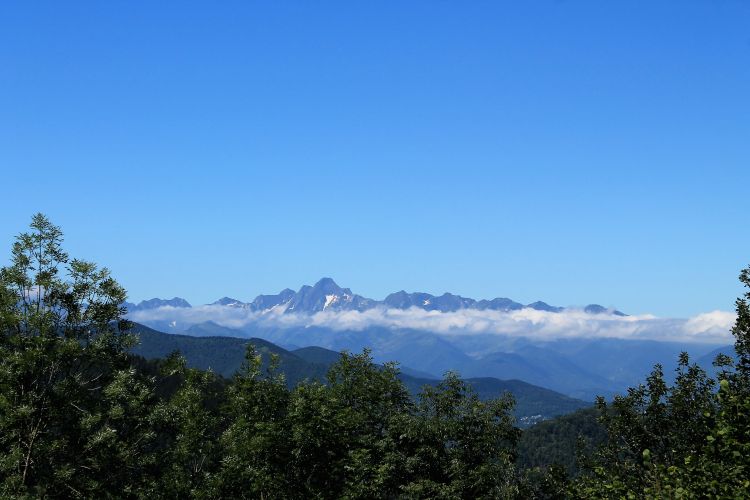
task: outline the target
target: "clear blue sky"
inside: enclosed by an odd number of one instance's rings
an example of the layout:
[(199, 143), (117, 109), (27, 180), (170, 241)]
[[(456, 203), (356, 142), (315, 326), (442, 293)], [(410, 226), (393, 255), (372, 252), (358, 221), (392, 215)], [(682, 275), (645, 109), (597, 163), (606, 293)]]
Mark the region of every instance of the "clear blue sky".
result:
[(13, 236), (25, 228), (33, 212), (42, 211), (64, 228), (70, 253), (109, 266), (135, 300), (178, 295), (199, 304), (227, 295), (245, 299), (330, 276), (359, 293), (379, 299), (392, 290), (451, 292), (478, 298), (500, 296), (565, 305), (598, 302), (635, 313), (685, 316), (717, 308), (730, 309), (739, 289), (735, 276), (750, 260), (748, 217), (750, 174), (750, 1), (601, 2), (566, 1), (470, 2), (7, 2), (0, 4), (0, 242), (6, 262)]

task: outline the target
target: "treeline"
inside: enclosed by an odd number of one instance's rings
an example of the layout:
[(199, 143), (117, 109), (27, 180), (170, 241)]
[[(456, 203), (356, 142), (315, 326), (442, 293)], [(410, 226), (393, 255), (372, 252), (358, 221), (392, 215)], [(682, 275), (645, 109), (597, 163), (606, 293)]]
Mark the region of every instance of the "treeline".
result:
[[(35, 215), (30, 232), (19, 236), (12, 249), (11, 264), (0, 270), (0, 495), (5, 498), (540, 498), (747, 497), (750, 438), (750, 293), (738, 300), (735, 333), (738, 363), (721, 356), (719, 383), (683, 356), (674, 385), (667, 385), (658, 366), (644, 384), (609, 403), (599, 399), (596, 409), (535, 426), (524, 434), (513, 425), (511, 397), (483, 401), (453, 373), (412, 399), (398, 376), (396, 365), (375, 366), (368, 353), (345, 355), (329, 369), (326, 383), (303, 382), (290, 389), (278, 369), (262, 367), (259, 355), (250, 346), (242, 369), (230, 380), (188, 367), (178, 353), (153, 363), (127, 354), (132, 342), (121, 306), (126, 294), (106, 270), (84, 261), (69, 258), (61, 249), (62, 233), (42, 215)], [(750, 287), (750, 269), (739, 278)]]

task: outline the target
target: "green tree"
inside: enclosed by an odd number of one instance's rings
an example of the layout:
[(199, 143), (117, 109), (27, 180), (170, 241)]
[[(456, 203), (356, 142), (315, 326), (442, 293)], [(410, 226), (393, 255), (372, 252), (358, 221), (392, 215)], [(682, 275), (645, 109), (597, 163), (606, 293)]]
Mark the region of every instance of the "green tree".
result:
[(657, 365), (644, 385), (629, 390), (627, 395), (615, 397), (611, 404), (607, 404), (602, 397), (597, 400), (601, 422), (607, 430), (608, 439), (589, 463), (582, 465), (591, 472), (580, 480), (580, 485), (586, 484), (586, 496), (626, 495), (646, 491), (653, 482), (652, 465), (656, 463), (669, 467), (700, 451), (712, 425), (716, 406), (715, 384), (699, 366), (690, 364), (687, 355), (683, 353), (680, 357), (675, 383), (671, 386), (666, 383), (661, 367)]
[(223, 422), (219, 409), (223, 396), (223, 387), (212, 372), (187, 368), (184, 359), (176, 351), (168, 357), (162, 367), (163, 376), (177, 378), (176, 390), (154, 406), (151, 417), (152, 424), (159, 434), (160, 445), (157, 451), (159, 467), (154, 481), (150, 483), (148, 495), (166, 498), (210, 498), (210, 486), (218, 467), (221, 455), (221, 449), (218, 442)]
[[(729, 374), (725, 377), (728, 381), (733, 391), (739, 395), (750, 396), (750, 291), (746, 291), (742, 296), (737, 299), (735, 304), (737, 317), (732, 330), (735, 340), (735, 350), (738, 360), (735, 367), (735, 371)], [(745, 288), (750, 289), (750, 265), (747, 268), (741, 271), (739, 279)], [(716, 364), (723, 365), (731, 365), (727, 359), (718, 359)]]
[(86, 261), (69, 258), (62, 248), (63, 233), (43, 215), (37, 214), (32, 219), (30, 232), (19, 235), (12, 249), (11, 264), (0, 270), (0, 457), (0, 493), (4, 496), (41, 496), (90, 497), (109, 488), (118, 488), (122, 495), (133, 494), (138, 482), (131, 476), (149, 462), (149, 444), (152, 434), (138, 421), (152, 397), (148, 380), (140, 380), (130, 368), (126, 350), (133, 340), (125, 332), (129, 324), (121, 319), (126, 291), (110, 276), (109, 270)]
[[(746, 291), (736, 302), (737, 319), (732, 330), (735, 340), (735, 350), (738, 360), (735, 364), (725, 357), (719, 357), (714, 364), (725, 368), (720, 376), (716, 409), (707, 415), (713, 423), (708, 431), (700, 434), (702, 445), (698, 451), (684, 456), (681, 461), (671, 465), (654, 461), (651, 472), (652, 482), (646, 491), (653, 496), (684, 498), (699, 496), (711, 498), (747, 498), (750, 486), (750, 291)], [(750, 289), (750, 266), (741, 272), (739, 279), (746, 289)]]
[[(667, 386), (658, 365), (645, 385), (629, 390), (628, 395), (616, 398), (610, 406), (600, 399), (598, 403), (608, 435), (607, 442), (586, 466), (589, 472), (574, 483), (569, 491), (571, 495), (584, 498), (626, 497), (631, 498), (746, 498), (750, 487), (750, 311), (750, 291), (737, 300), (737, 320), (732, 330), (738, 359), (736, 366), (727, 356), (719, 356), (714, 363), (723, 369), (719, 376), (718, 393), (715, 382), (701, 368), (690, 364), (686, 354), (680, 356), (677, 378), (672, 386)], [(750, 267), (741, 272), (740, 281), (750, 289)]]
[(301, 384), (292, 392), (289, 413), (292, 442), (291, 481), (300, 486), (299, 495), (306, 498), (328, 498), (332, 497), (363, 498), (389, 496), (396, 488), (389, 459), (394, 455), (395, 444), (391, 423), (394, 417), (409, 410), (411, 405), (408, 393), (398, 377), (398, 370), (393, 363), (381, 367), (374, 364), (369, 351), (356, 355), (343, 353), (339, 361), (330, 368), (326, 385), (316, 382)]
[(515, 448), (520, 432), (513, 424), (512, 410), (513, 402), (511, 395), (488, 401), (481, 401), (471, 388), (454, 373), (449, 373), (437, 387), (426, 386), (420, 395), (414, 415), (403, 415), (397, 444), (404, 456), (403, 466), (404, 482), (402, 489), (404, 496), (411, 498), (512, 498), (518, 495), (515, 473)]
[(393, 461), (397, 446), (393, 423), (397, 415), (410, 414), (413, 406), (408, 391), (398, 377), (399, 371), (396, 363), (389, 363), (379, 366), (374, 363), (369, 350), (364, 350), (360, 355), (342, 354), (340, 360), (331, 367), (327, 376), (330, 397), (337, 411), (337, 433), (345, 438), (346, 451), (341, 455), (340, 476), (343, 482), (342, 495), (349, 498), (372, 498), (376, 496), (392, 495), (397, 491), (398, 479), (396, 467)]
[(599, 421), (599, 412), (597, 408), (591, 407), (536, 424), (524, 430), (518, 444), (518, 457), (517, 464), (521, 469), (528, 470), (536, 468), (544, 469), (554, 465), (561, 466), (569, 476), (574, 477), (578, 475), (577, 457), (583, 458), (597, 448), (606, 438), (606, 430)]
[(289, 480), (288, 468), (291, 462), (290, 424), (287, 417), (290, 397), (283, 374), (278, 372), (278, 356), (272, 356), (271, 363), (265, 374), (261, 372), (262, 356), (258, 354), (251, 343), (247, 347), (245, 362), (229, 388), (224, 411), (230, 422), (221, 437), (222, 452), (221, 467), (214, 483), (214, 494), (224, 498), (289, 498), (293, 493)]

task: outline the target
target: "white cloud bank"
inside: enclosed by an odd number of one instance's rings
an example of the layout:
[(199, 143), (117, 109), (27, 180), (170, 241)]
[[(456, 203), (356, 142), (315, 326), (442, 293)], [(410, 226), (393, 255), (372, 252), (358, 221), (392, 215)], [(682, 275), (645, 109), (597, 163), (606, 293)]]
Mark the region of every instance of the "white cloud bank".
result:
[(444, 335), (492, 334), (517, 337), (527, 337), (545, 340), (564, 338), (609, 338), (712, 343), (729, 343), (733, 340), (730, 331), (735, 319), (735, 313), (718, 310), (697, 315), (688, 319), (670, 318), (659, 318), (651, 315), (621, 316), (610, 314), (588, 314), (581, 310), (569, 309), (556, 313), (535, 310), (529, 308), (508, 312), (466, 309), (448, 313), (412, 308), (404, 310), (398, 309), (376, 308), (365, 311), (323, 311), (312, 315), (300, 314), (284, 314), (281, 308), (260, 312), (230, 306), (205, 305), (189, 308), (164, 307), (133, 312), (128, 317), (134, 321), (149, 324), (175, 322), (183, 330), (194, 324), (210, 321), (225, 327), (242, 330), (255, 326), (284, 328), (317, 326), (331, 329), (360, 331), (369, 327), (400, 328), (422, 330)]

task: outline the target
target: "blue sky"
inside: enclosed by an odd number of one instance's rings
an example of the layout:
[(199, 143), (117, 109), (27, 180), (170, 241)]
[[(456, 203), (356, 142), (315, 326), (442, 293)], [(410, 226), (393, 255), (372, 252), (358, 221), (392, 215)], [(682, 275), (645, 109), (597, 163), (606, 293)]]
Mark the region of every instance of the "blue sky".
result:
[(43, 211), (64, 229), (70, 253), (109, 266), (135, 299), (180, 295), (197, 304), (225, 295), (246, 299), (328, 277), (374, 299), (400, 289), (576, 305), (597, 302), (633, 313), (685, 316), (714, 309), (729, 309), (740, 290), (735, 277), (750, 261), (750, 234), (747, 228), (750, 140), (750, 3), (742, 1), (604, 2), (570, 1), (504, 2), (3, 2), (0, 6), (0, 166), (3, 182), (0, 216), (0, 243), (8, 256), (13, 236), (24, 229), (34, 211)]

